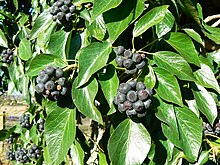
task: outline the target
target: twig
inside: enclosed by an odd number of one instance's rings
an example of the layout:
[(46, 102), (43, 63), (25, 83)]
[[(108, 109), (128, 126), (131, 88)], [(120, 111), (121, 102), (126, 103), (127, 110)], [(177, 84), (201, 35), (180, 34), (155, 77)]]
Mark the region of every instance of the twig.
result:
[(206, 17), (204, 21), (205, 23), (209, 22), (214, 19), (220, 19), (220, 14), (215, 14), (217, 15), (212, 15), (207, 17), (207, 19)]
[(217, 27), (220, 23), (220, 18), (219, 20), (215, 22), (215, 23), (210, 26), (214, 27)]

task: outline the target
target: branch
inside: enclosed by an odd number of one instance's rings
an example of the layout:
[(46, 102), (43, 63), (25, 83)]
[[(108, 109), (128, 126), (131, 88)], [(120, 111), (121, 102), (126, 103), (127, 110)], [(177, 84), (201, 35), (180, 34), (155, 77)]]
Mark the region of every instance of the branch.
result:
[(215, 22), (215, 23), (210, 26), (214, 27), (217, 27), (220, 23), (220, 18), (219, 20)]
[(205, 23), (209, 22), (214, 19), (220, 19), (220, 14), (215, 14), (217, 15), (208, 16), (207, 19), (206, 17), (204, 21)]

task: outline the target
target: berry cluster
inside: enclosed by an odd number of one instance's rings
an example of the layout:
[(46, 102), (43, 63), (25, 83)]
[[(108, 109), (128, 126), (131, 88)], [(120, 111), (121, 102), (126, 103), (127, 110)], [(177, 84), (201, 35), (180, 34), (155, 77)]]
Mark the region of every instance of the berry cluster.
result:
[(2, 62), (9, 64), (13, 61), (14, 54), (12, 50), (8, 48), (8, 49), (3, 50), (1, 54), (2, 60)]
[(57, 23), (60, 25), (68, 26), (71, 25), (72, 20), (74, 19), (74, 15), (76, 8), (74, 4), (72, 4), (71, 0), (59, 0), (53, 4), (50, 12), (52, 16), (52, 19)]
[(12, 160), (10, 161), (15, 160), (15, 152), (14, 152), (11, 150), (10, 150), (6, 152), (6, 159), (8, 160)]
[(21, 127), (26, 128), (30, 128), (32, 125), (30, 121), (30, 115), (28, 114), (22, 114), (24, 115), (20, 116), (20, 123)]
[(140, 118), (145, 116), (146, 114), (146, 110), (149, 109), (150, 106), (152, 102), (151, 98), (152, 94), (153, 94), (151, 89), (147, 88), (146, 87), (143, 82), (139, 81), (139, 83), (133, 80), (131, 81), (126, 83), (122, 83), (119, 85), (117, 94), (114, 99), (114, 103), (117, 105), (118, 109), (121, 113), (126, 113), (128, 117), (134, 117), (136, 116)]
[(127, 50), (122, 46), (118, 46), (115, 50), (116, 56), (117, 54), (115, 61), (116, 59), (116, 62), (119, 67), (123, 67), (127, 69), (126, 70), (125, 73), (130, 74), (135, 74), (146, 65), (146, 59), (144, 54), (136, 53), (132, 53), (132, 51), (131, 50)]
[(16, 161), (20, 162), (21, 163), (26, 163), (30, 161), (29, 156), (28, 158), (28, 153), (27, 149), (23, 148), (18, 148), (15, 152), (15, 157)]
[(45, 120), (41, 119), (40, 119), (38, 124), (37, 127), (39, 131), (39, 132), (43, 132), (44, 130), (44, 126)]
[(9, 144), (12, 144), (14, 142), (14, 138), (12, 134), (11, 134), (7, 140), (8, 145)]
[(40, 148), (38, 148), (35, 144), (31, 144), (33, 145), (28, 149), (28, 157), (31, 158), (35, 159), (36, 160), (41, 156), (42, 152)]
[(63, 71), (59, 67), (47, 66), (45, 69), (40, 71), (36, 80), (37, 86), (36, 84), (35, 89), (38, 94), (42, 94), (46, 97), (48, 98), (52, 98), (56, 100), (61, 96), (64, 96), (67, 92), (66, 82), (66, 78), (63, 75)]
[(220, 137), (220, 123), (219, 122), (214, 125), (214, 127), (210, 127), (212, 126), (207, 122), (208, 123), (204, 122), (203, 123), (203, 128), (204, 134), (208, 134), (215, 135)]

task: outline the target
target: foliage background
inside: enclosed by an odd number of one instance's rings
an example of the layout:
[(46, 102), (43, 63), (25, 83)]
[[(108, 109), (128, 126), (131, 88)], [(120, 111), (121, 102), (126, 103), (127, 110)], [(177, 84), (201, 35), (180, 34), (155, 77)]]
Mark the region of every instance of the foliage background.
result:
[[(13, 132), (18, 135), (13, 145), (13, 150), (19, 146), (27, 148), (33, 143), (41, 147), (44, 151), (42, 156), (39, 160), (31, 162), (53, 164), (69, 163), (80, 164), (90, 163), (119, 165), (150, 164), (205, 164), (209, 159), (217, 163), (219, 156), (219, 137), (215, 135), (203, 134), (202, 122), (210, 123), (214, 127), (219, 121), (218, 115), (219, 99), (219, 58), (220, 30), (213, 19), (209, 21), (206, 17), (217, 13), (219, 6), (215, 5), (215, 1), (177, 0), (78, 0), (72, 1), (77, 8), (78, 17), (71, 28), (65, 28), (52, 21), (52, 17), (49, 12), (53, 1), (40, 0), (24, 1), (0, 1), (0, 49), (11, 48), (15, 55), (14, 62), (10, 64), (1, 63), (2, 77), (4, 81), (1, 88), (4, 93), (9, 85), (9, 93), (16, 89), (24, 96), (29, 108), (27, 113), (31, 114), (33, 125), (31, 129), (26, 129), (17, 124), (3, 135), (6, 139)], [(153, 105), (144, 118), (138, 121), (133, 120), (118, 112), (113, 103), (119, 83), (125, 82), (130, 79), (142, 80), (149, 87), (154, 90)], [(71, 85), (69, 96), (59, 101), (50, 101), (35, 93), (35, 79), (39, 71), (49, 65), (62, 67), (69, 75), (69, 81)], [(127, 49), (145, 54), (149, 64), (136, 75), (125, 75), (123, 68), (116, 67), (114, 48), (122, 44)], [(92, 119), (92, 134), (89, 139), (78, 127), (82, 115)], [(37, 131), (37, 123), (40, 118), (46, 119), (45, 130), (42, 134)], [(30, 39), (26, 36), (30, 34)]]

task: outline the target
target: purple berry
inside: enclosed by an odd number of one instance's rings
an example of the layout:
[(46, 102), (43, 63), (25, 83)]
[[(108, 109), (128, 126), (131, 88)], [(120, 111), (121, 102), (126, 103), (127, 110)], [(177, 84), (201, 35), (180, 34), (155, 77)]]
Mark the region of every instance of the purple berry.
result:
[(131, 102), (136, 102), (138, 98), (137, 93), (135, 91), (131, 90), (129, 92), (128, 90), (127, 96), (127, 100)]

